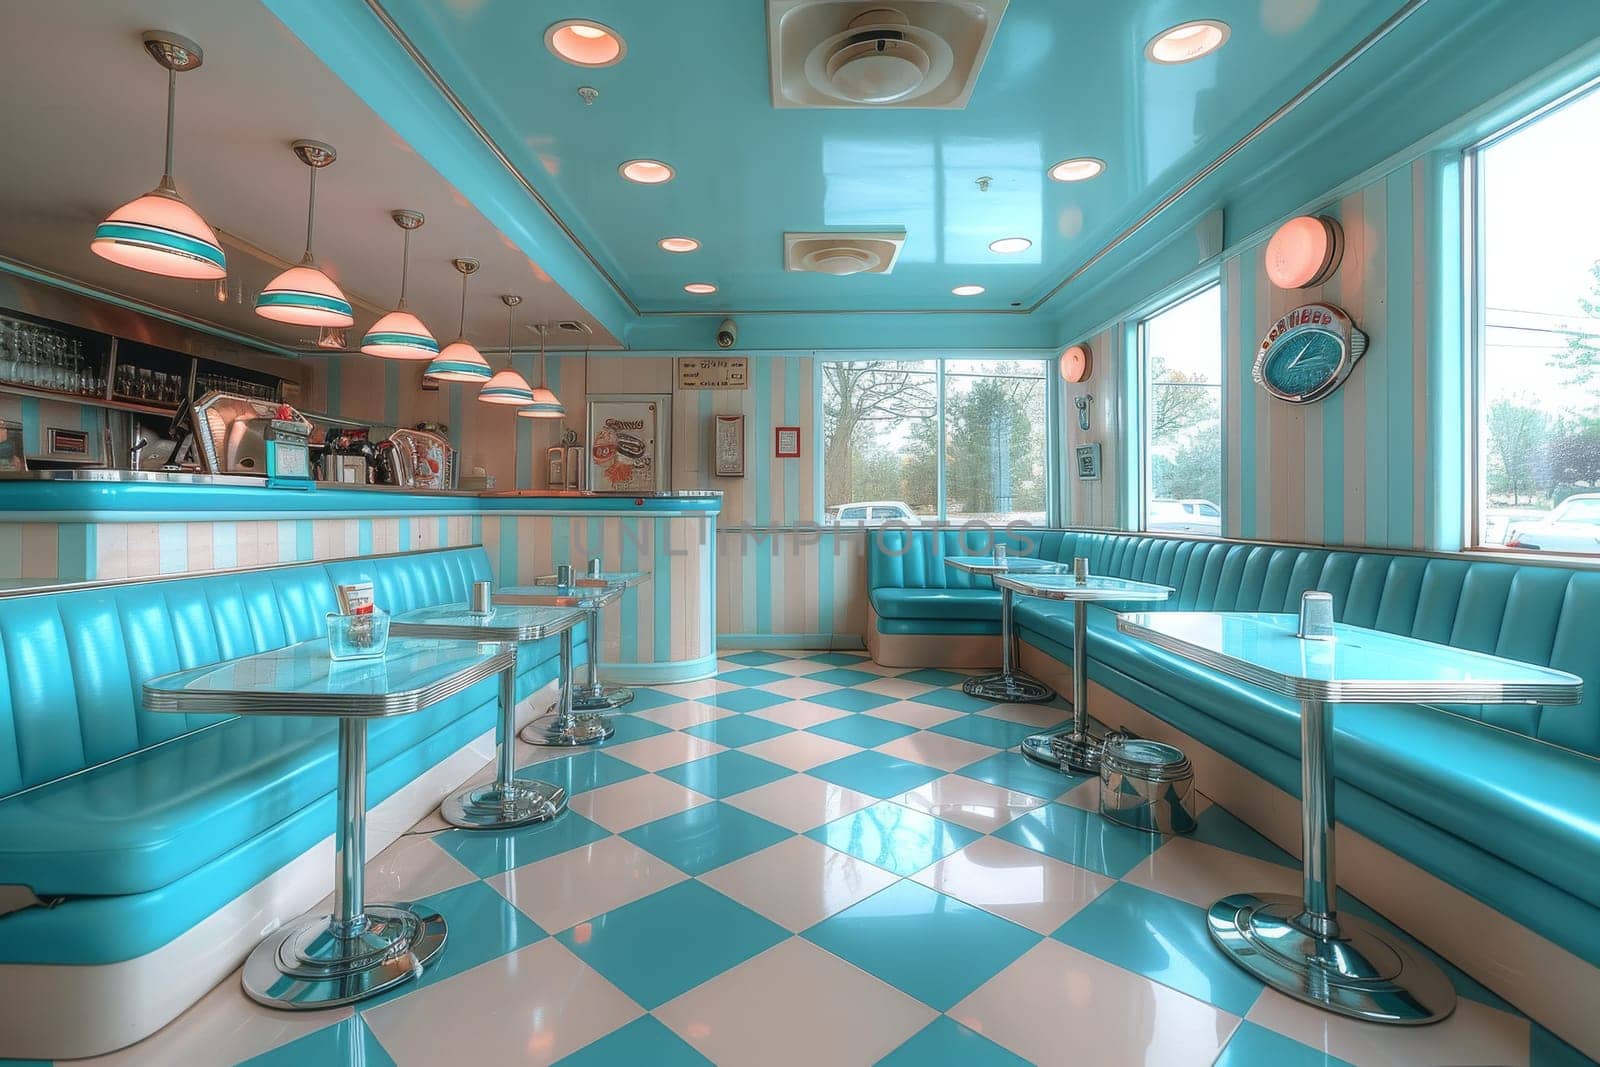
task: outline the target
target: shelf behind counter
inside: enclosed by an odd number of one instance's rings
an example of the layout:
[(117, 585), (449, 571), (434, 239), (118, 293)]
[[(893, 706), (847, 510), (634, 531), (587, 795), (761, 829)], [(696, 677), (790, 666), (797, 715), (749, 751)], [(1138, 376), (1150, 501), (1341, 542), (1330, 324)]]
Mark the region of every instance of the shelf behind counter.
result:
[(83, 582), (173, 576), (404, 551), (483, 544), (500, 584), (523, 584), (567, 561), (577, 565), (598, 554), (608, 570), (648, 570), (655, 580), (621, 598), (606, 621), (603, 659), (609, 679), (622, 684), (659, 684), (705, 677), (714, 672), (716, 524), (721, 510), (721, 492), (696, 490), (625, 494), (522, 490), (442, 491), (319, 483), (309, 490), (267, 488), (265, 478), (97, 469), (0, 473), (0, 588), (15, 596), (22, 589)]

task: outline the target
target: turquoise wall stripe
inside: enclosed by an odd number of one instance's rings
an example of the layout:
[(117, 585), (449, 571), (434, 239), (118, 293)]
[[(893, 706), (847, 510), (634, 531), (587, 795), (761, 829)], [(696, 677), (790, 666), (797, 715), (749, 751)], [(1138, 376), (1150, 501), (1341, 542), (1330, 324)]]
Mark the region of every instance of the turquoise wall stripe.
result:
[(297, 541), (296, 536), (296, 524), (294, 520), (279, 520), (277, 524), (276, 536), (278, 557), (279, 561), (291, 561), (296, 559), (295, 550)]
[[(800, 401), (802, 392), (801, 359), (787, 359), (783, 361), (784, 379), (782, 425), (795, 426), (800, 425)], [(774, 460), (770, 462), (781, 463), (785, 487), (784, 498), (785, 504), (783, 520), (786, 525), (799, 523), (803, 508), (809, 508), (809, 503), (800, 501), (800, 476), (802, 459)], [(764, 439), (758, 439), (754, 444), (757, 471), (761, 469), (761, 463), (766, 457), (775, 455), (775, 432), (769, 431)], [(802, 428), (802, 450), (810, 435)]]
[(558, 520), (551, 521), (550, 559), (555, 563), (567, 560), (570, 553), (570, 532), (571, 522)]
[(295, 524), (295, 543), (296, 549), (295, 558), (303, 561), (313, 559), (315, 555), (314, 540), (314, 528), (312, 520), (298, 520)]
[[(513, 419), (515, 423), (516, 457), (516, 487), (523, 489), (534, 488), (535, 459), (533, 452), (533, 419), (523, 418), (514, 414), (515, 409), (507, 405), (503, 415), (497, 411), (493, 417)], [(534, 356), (527, 353), (513, 354), (512, 365), (532, 384)]]
[(93, 524), (85, 524), (84, 555), (84, 566), (83, 575), (86, 580), (91, 580), (98, 577), (98, 526)]
[[(750, 546), (754, 554), (754, 619), (756, 632), (770, 632), (772, 627), (772, 596), (773, 542), (769, 536)], [(772, 360), (752, 360), (750, 391), (753, 402), (753, 432), (757, 442), (769, 440), (772, 434), (771, 403)], [(770, 480), (758, 476), (755, 480), (753, 514), (745, 517), (751, 521), (764, 524), (771, 522)], [(765, 454), (757, 450), (757, 456), (764, 460)]]
[(671, 557), (669, 553), (671, 534), (671, 519), (658, 518), (653, 521), (654, 614), (653, 620), (654, 657), (658, 662), (669, 658), (672, 621), (673, 590), (671, 579)]
[(436, 544), (441, 547), (449, 545), (449, 519), (441, 516), (436, 521)]
[(1414, 360), (1424, 355), (1413, 350), (1411, 325), (1417, 310), (1413, 305), (1414, 274), (1412, 230), (1414, 219), (1410, 168), (1400, 168), (1387, 178), (1387, 216), (1384, 229), (1389, 255), (1387, 299), (1388, 343), (1387, 379), (1388, 409), (1384, 439), (1378, 450), (1389, 471), (1386, 504), (1386, 538), (1380, 544), (1407, 546), (1413, 544), (1412, 513), (1415, 455), (1411, 446), (1414, 390), (1412, 369)]
[(159, 559), (159, 571), (163, 574), (180, 573), (188, 569), (187, 525), (180, 523), (160, 523), (157, 528)]
[(1426, 528), (1423, 532), (1425, 547), (1447, 551), (1461, 549), (1466, 515), (1467, 451), (1470, 438), (1461, 398), (1466, 392), (1463, 320), (1458, 308), (1459, 279), (1449, 265), (1463, 262), (1462, 201), (1460, 157), (1443, 152), (1434, 154), (1417, 165), (1423, 169), (1424, 247), (1431, 266), (1426, 276), (1429, 316), (1427, 327), (1429, 426), (1432, 430), (1425, 451), (1432, 474), (1425, 484)]
[(359, 519), (357, 529), (358, 553), (364, 555), (373, 553), (373, 519)]
[(406, 517), (402, 517), (397, 520), (396, 550), (401, 551), (410, 550), (413, 546), (411, 519)]
[(483, 540), (483, 516), (474, 514), (471, 518), (471, 526), (470, 539), (472, 544), (482, 544)]
[(220, 522), (212, 525), (212, 543), (213, 563), (216, 569), (222, 570), (237, 567), (238, 526), (234, 522)]
[(396, 361), (385, 361), (384, 370), (384, 420), (389, 426), (400, 426), (400, 368)]
[(819, 588), (818, 615), (820, 631), (830, 633), (835, 629), (834, 591), (835, 587), (835, 561), (840, 542), (837, 536), (831, 533), (821, 533), (818, 539), (818, 584)]
[(27, 454), (38, 454), (44, 451), (42, 442), (44, 436), (40, 418), (39, 399), (32, 397), (22, 397), (21, 402), (21, 420), (23, 428), (24, 449)]
[[(642, 594), (639, 588), (626, 590), (621, 601), (622, 626), (620, 631), (619, 656), (622, 662), (638, 662), (640, 658), (638, 634), (639, 604)], [(643, 523), (623, 521), (620, 542), (620, 558), (617, 568), (625, 573), (639, 570), (637, 532)], [(658, 573), (654, 581), (660, 581), (663, 576)]]
[(94, 527), (83, 523), (62, 523), (57, 526), (57, 559), (58, 577), (67, 581), (83, 580), (93, 576), (94, 553), (93, 549)]

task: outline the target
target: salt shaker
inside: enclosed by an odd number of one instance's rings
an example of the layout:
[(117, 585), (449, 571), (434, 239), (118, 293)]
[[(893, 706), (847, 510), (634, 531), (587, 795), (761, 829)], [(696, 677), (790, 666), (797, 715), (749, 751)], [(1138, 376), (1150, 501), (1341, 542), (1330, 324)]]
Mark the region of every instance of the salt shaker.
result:
[(572, 584), (573, 574), (572, 568), (570, 564), (560, 564), (557, 568), (556, 575), (558, 587), (568, 587)]
[(599, 578), (602, 574), (602, 561), (600, 557), (591, 557), (588, 562), (588, 575), (593, 578)]
[(1073, 561), (1073, 572), (1074, 578), (1077, 584), (1086, 584), (1089, 574), (1089, 561), (1087, 557), (1075, 557)]
[(472, 614), (486, 615), (492, 611), (491, 582), (487, 581), (477, 581), (472, 584), (470, 591), (470, 610)]

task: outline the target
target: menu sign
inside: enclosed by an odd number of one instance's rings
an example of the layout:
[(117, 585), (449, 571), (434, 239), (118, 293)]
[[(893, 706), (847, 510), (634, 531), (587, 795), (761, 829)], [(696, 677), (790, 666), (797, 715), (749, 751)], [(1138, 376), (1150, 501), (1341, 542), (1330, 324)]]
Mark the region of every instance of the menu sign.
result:
[(662, 415), (665, 407), (664, 398), (646, 397), (620, 397), (592, 400), (589, 405), (588, 458), (590, 489), (603, 492), (647, 492), (665, 488), (665, 466)]
[(681, 357), (677, 359), (678, 377), (678, 388), (686, 390), (742, 390), (748, 388), (748, 357)]

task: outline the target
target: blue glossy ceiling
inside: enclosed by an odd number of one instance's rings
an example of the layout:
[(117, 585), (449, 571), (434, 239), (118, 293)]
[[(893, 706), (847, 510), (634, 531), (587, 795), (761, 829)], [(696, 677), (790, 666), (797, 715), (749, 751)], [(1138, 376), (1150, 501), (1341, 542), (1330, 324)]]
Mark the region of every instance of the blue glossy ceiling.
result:
[[(1199, 169), (1395, 10), (1395, 0), (1163, 0), (1011, 0), (966, 109), (777, 110), (770, 103), (766, 5), (759, 0), (595, 0), (561, 4), (506, 0), (383, 0), (376, 2), (633, 304), (643, 311), (1028, 309), (1159, 198)], [(905, 229), (905, 248), (892, 275), (837, 277), (784, 271), (781, 240), (785, 230)], [(579, 16), (611, 25), (628, 42), (625, 60), (607, 69), (566, 65), (544, 48), (544, 30), (556, 19)], [(1144, 45), (1160, 29), (1196, 17), (1222, 19), (1232, 33), (1222, 50), (1184, 66), (1162, 66), (1144, 59)], [(676, 180), (661, 186), (638, 186), (620, 178), (617, 165), (635, 156), (661, 158), (677, 169)], [(1083, 154), (1108, 161), (1104, 176), (1075, 185), (1050, 181), (1045, 172), (1054, 161)], [(657, 239), (678, 233), (701, 239), (701, 251), (679, 256), (657, 249)], [(1035, 245), (1018, 256), (992, 254), (988, 242), (1005, 236), (1028, 236)], [(700, 280), (720, 287), (712, 297), (691, 297), (681, 286)], [(964, 283), (986, 286), (982, 296), (957, 298), (949, 290)], [(580, 85), (600, 90), (592, 107), (579, 98)]]

